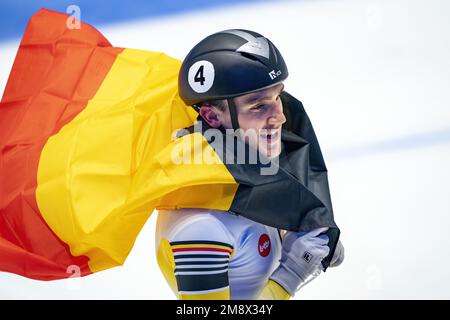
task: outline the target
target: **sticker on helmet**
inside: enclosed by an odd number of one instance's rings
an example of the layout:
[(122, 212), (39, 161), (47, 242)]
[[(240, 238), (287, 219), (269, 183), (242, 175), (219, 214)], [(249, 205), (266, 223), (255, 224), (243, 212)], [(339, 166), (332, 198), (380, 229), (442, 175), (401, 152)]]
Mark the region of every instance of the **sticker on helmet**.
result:
[(188, 80), (189, 84), (194, 91), (198, 93), (202, 93), (206, 92), (211, 88), (214, 81), (214, 67), (212, 63), (206, 60), (202, 60), (193, 64), (190, 68), (188, 74)]

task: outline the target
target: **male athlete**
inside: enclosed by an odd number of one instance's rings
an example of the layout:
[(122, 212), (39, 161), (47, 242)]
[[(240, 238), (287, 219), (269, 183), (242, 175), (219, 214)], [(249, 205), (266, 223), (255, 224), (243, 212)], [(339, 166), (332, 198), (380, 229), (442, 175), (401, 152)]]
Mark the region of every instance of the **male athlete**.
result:
[[(324, 233), (328, 228), (317, 228), (306, 233), (284, 232), (283, 239), (280, 230), (251, 220), (232, 212), (193, 208), (195, 209), (159, 210), (156, 237), (157, 260), (162, 272), (175, 294), (181, 299), (288, 299), (320, 271), (322, 259), (329, 255), (328, 238)], [(286, 121), (281, 97), (288, 71), (280, 52), (268, 39), (253, 31), (233, 29), (220, 32), (209, 36), (196, 45), (189, 53), (183, 62), (179, 76), (179, 93), (185, 103), (194, 107), (199, 112), (199, 120), (208, 126), (225, 132), (240, 129), (243, 141), (268, 159), (275, 159), (282, 156), (284, 146), (282, 140), (282, 126)], [(343, 245), (339, 242), (329, 266), (340, 265), (344, 256)]]

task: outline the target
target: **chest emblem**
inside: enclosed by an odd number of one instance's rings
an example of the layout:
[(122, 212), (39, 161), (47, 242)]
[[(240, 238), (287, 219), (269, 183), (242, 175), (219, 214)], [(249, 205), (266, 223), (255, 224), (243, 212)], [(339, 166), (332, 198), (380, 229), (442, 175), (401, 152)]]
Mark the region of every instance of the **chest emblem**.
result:
[(265, 257), (269, 255), (271, 248), (271, 244), (269, 236), (266, 234), (262, 234), (259, 239), (258, 244), (258, 252), (260, 256)]

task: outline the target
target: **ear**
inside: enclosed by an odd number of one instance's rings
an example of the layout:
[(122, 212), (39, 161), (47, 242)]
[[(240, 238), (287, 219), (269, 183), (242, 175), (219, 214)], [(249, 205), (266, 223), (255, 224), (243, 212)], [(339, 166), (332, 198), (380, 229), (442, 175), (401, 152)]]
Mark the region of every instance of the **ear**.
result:
[(216, 128), (220, 127), (222, 124), (222, 122), (220, 118), (220, 111), (216, 108), (210, 105), (203, 104), (205, 105), (202, 105), (199, 111), (200, 116), (208, 123), (211, 127)]

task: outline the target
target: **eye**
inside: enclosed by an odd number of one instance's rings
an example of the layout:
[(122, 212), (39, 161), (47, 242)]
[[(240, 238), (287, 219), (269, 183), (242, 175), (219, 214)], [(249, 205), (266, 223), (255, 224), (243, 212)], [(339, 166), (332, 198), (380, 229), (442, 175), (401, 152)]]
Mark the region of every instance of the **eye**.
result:
[(258, 105), (251, 108), (251, 110), (256, 110), (257, 111), (261, 109), (266, 105), (262, 104), (260, 105)]

